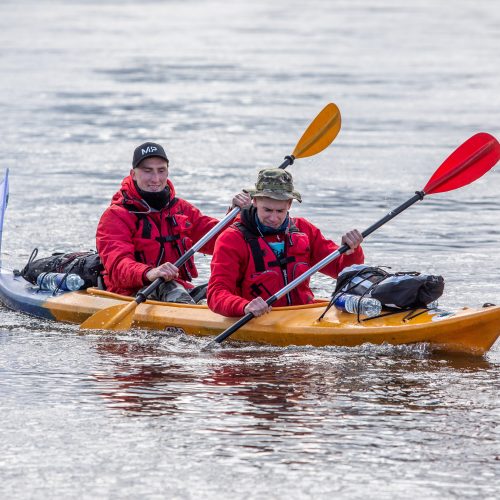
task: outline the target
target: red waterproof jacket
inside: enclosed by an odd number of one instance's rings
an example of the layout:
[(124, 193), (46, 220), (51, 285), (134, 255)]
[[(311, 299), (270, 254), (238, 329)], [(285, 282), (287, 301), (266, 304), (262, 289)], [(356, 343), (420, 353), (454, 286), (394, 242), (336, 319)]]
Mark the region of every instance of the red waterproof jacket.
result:
[[(132, 179), (129, 175), (122, 182), (121, 189), (113, 197), (110, 205), (103, 214), (97, 227), (96, 240), (97, 249), (105, 269), (104, 280), (107, 290), (124, 295), (133, 295), (141, 288), (150, 283), (144, 276), (149, 270), (166, 262), (174, 262), (196, 242), (218, 223), (217, 219), (203, 215), (198, 209), (183, 199), (176, 198), (174, 186), (169, 179), (170, 200), (166, 207), (159, 211), (153, 211), (139, 195)], [(178, 281), (188, 288), (193, 286), (187, 282), (198, 275), (192, 258), (180, 270), (180, 277)], [(213, 254), (214, 238), (200, 249), (202, 253)]]
[[(255, 225), (254, 218), (255, 208), (242, 210), (241, 222), (228, 227), (217, 239), (211, 265), (211, 274), (207, 294), (208, 305), (214, 312), (230, 317), (242, 316), (246, 305), (258, 295), (265, 300), (339, 247), (334, 242), (325, 238), (317, 227), (303, 218), (291, 218), (287, 230), (282, 234), (261, 237)], [(314, 298), (308, 279), (272, 305), (276, 306), (300, 305), (312, 302)], [(363, 250), (359, 247), (350, 255), (342, 255), (322, 269), (322, 273), (335, 278), (344, 267), (365, 262)], [(285, 256), (278, 262), (268, 242), (285, 240)], [(258, 246), (251, 250), (256, 241)], [(254, 241), (250, 241), (252, 233)]]

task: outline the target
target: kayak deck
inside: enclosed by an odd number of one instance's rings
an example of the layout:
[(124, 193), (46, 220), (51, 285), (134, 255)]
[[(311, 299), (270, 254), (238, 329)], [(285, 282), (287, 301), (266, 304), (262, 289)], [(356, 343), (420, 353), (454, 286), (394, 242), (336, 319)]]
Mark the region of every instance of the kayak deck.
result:
[[(464, 308), (453, 313), (437, 310), (419, 310), (413, 313), (407, 311), (358, 322), (356, 316), (331, 308), (321, 321), (319, 319), (328, 302), (320, 302), (311, 305), (274, 308), (270, 313), (249, 322), (230, 338), (234, 340), (272, 344), (278, 346), (298, 345), (325, 346), (355, 346), (367, 343), (378, 344), (387, 343), (396, 345), (422, 343), (429, 343), (434, 349), (452, 352), (462, 352), (481, 355), (488, 351), (500, 335), (500, 306), (477, 309)], [(62, 293), (54, 296), (51, 292), (41, 291), (20, 277), (16, 277), (10, 272), (2, 270), (0, 276), (0, 300), (9, 308), (39, 317), (72, 323), (80, 324), (93, 314), (105, 308), (122, 304), (124, 306), (134, 299), (92, 288), (84, 291)], [(146, 301), (135, 309), (133, 327), (160, 330), (167, 330), (192, 335), (215, 336), (233, 324), (237, 319), (224, 317), (209, 310), (207, 306), (165, 303), (154, 301)]]

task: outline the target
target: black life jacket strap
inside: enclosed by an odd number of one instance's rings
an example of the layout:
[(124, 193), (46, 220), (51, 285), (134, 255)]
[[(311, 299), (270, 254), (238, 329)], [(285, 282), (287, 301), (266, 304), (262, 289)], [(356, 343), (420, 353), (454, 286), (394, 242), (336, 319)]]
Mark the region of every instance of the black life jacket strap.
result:
[(265, 272), (265, 267), (263, 255), (263, 252), (258, 241), (258, 237), (254, 234), (246, 227), (238, 221), (235, 225), (242, 233), (246, 242), (249, 244), (250, 248), (253, 258), (256, 272)]
[(269, 263), (269, 267), (274, 267), (279, 266), (281, 269), (286, 268), (287, 264), (291, 262), (295, 262), (296, 258), (294, 256), (291, 256), (287, 257), (283, 257), (280, 259), (276, 259), (278, 260)]
[(173, 227), (177, 227), (178, 225), (177, 221), (176, 220), (175, 215), (167, 215), (166, 218), (171, 226)]
[(264, 291), (265, 292), (269, 298), (272, 295), (265, 285), (262, 283), (254, 283), (250, 286), (251, 292), (251, 293), (254, 297), (258, 297), (262, 295)]
[(164, 208), (170, 208), (177, 203), (178, 199), (177, 197), (173, 197), (167, 204)]
[(296, 225), (295, 224), (293, 219), (291, 217), (290, 220), (288, 230), (289, 233), (295, 233), (300, 232)]
[(176, 240), (180, 239), (180, 235), (170, 235), (172, 236), (167, 236), (157, 237), (154, 239), (160, 243), (164, 243), (176, 241)]
[[(158, 241), (163, 240), (160, 242), (168, 242), (172, 244), (178, 254), (179, 258), (182, 258), (183, 252), (179, 243), (180, 235), (178, 234), (173, 235), (157, 238)], [(184, 279), (187, 281), (192, 281), (192, 276), (189, 270), (188, 265), (188, 261), (186, 261), (180, 269), (185, 274)], [(171, 227), (176, 227), (179, 225), (174, 215), (168, 215), (166, 218)], [(172, 201), (177, 200), (175, 197)]]
[(150, 239), (151, 237), (152, 230), (152, 226), (150, 222), (146, 216), (145, 215), (139, 216), (139, 214), (137, 214), (138, 219), (137, 222), (137, 227), (139, 227), (141, 219), (142, 219), (143, 223), (142, 238), (146, 239)]

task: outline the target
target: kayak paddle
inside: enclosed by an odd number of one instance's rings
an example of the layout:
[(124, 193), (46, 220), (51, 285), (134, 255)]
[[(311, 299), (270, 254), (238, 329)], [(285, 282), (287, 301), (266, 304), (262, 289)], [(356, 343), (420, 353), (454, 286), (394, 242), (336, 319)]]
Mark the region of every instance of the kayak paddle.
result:
[[(334, 139), (340, 130), (341, 124), (341, 116), (338, 107), (332, 103), (328, 103), (310, 124), (298, 142), (292, 154), (285, 157), (284, 162), (278, 167), (283, 169), (294, 163), (295, 159), (311, 156), (323, 151)], [(80, 325), (80, 329), (95, 329), (126, 330), (131, 327), (135, 310), (138, 305), (146, 300), (149, 295), (163, 282), (163, 278), (158, 278), (145, 289), (137, 293), (135, 299), (126, 305), (121, 304), (101, 310), (89, 317)], [(238, 215), (240, 208), (235, 207), (215, 226), (187, 252), (180, 257), (174, 264), (178, 269), (184, 264), (201, 248), (216, 235)]]
[[(361, 235), (365, 238), (394, 217), (418, 201), (422, 200), (427, 195), (454, 190), (471, 183), (489, 171), (500, 160), (500, 145), (494, 137), (486, 133), (478, 133), (470, 138), (455, 150), (436, 171), (421, 192), (417, 191), (414, 196), (364, 231)], [(266, 300), (267, 305), (271, 305), (322, 268), (349, 250), (348, 246), (344, 244), (294, 280)], [(214, 343), (220, 343), (234, 333), (254, 317), (253, 313), (248, 313), (209, 343), (204, 349), (210, 348)]]

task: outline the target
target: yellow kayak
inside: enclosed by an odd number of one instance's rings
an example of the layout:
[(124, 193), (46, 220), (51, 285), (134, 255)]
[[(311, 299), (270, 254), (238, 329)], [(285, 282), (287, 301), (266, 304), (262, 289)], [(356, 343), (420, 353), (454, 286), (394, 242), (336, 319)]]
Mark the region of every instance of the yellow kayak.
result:
[[(319, 320), (328, 302), (319, 302), (311, 305), (273, 308), (272, 312), (262, 317), (253, 319), (232, 336), (231, 340), (264, 343), (280, 346), (298, 345), (325, 346), (357, 346), (365, 343), (398, 345), (405, 344), (428, 343), (433, 349), (482, 355), (490, 349), (500, 335), (500, 305), (480, 309), (464, 308), (454, 312), (421, 309), (383, 316), (358, 322), (356, 316), (332, 308)], [(2, 270), (0, 274), (0, 300), (9, 308), (39, 317), (65, 322), (80, 324), (95, 313), (111, 306), (126, 305), (133, 299), (93, 288), (76, 292), (65, 292), (54, 296), (51, 292), (41, 291), (20, 277), (16, 277), (10, 271)], [(189, 305), (147, 301), (137, 306), (132, 327), (204, 336), (216, 336), (234, 323), (237, 319), (224, 317), (214, 313), (202, 305)]]

